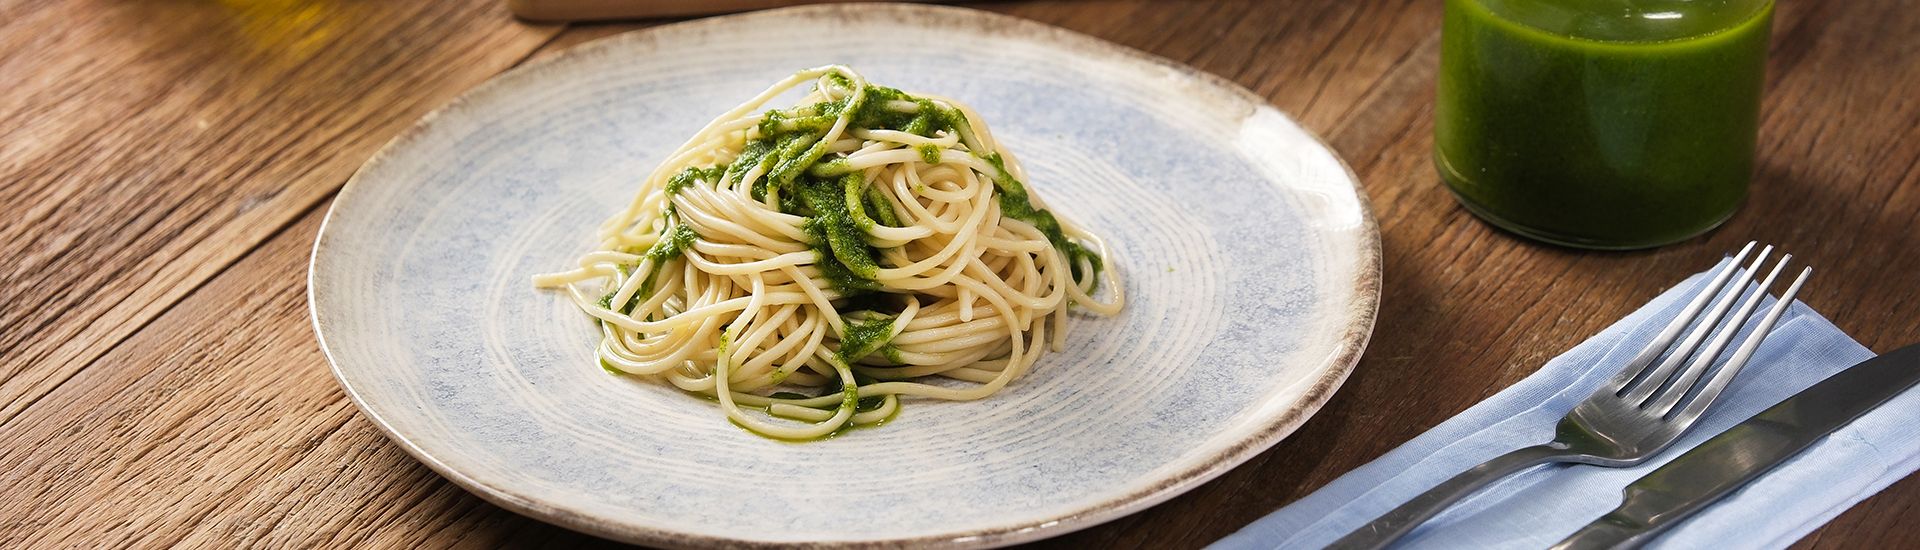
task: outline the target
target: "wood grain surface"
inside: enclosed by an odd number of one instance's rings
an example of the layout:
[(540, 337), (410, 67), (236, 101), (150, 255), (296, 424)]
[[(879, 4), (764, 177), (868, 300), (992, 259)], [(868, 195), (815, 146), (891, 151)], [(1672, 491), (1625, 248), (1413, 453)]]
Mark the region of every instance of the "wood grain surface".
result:
[[(516, 22), (498, 0), (427, 2), (0, 1), (0, 252), (0, 427), (0, 548), (164, 546), (425, 547), (572, 546), (602, 542), (503, 511), (442, 480), (392, 445), (345, 399), (319, 352), (305, 311), (307, 254), (330, 197), (375, 149), (428, 111), (498, 72), (578, 43), (657, 22), (565, 27)], [(1803, 298), (1874, 351), (1920, 340), (1920, 98), (1920, 13), (1902, 0), (1782, 3), (1777, 15), (1754, 192), (1737, 217), (1708, 236), (1650, 252), (1586, 253), (1523, 242), (1472, 219), (1441, 188), (1429, 161), (1431, 101), (1441, 3), (1428, 0), (1340, 0), (1181, 2), (1074, 0), (969, 4), (1066, 27), (1190, 64), (1255, 90), (1327, 138), (1359, 174), (1382, 227), (1386, 281), (1374, 342), (1345, 387), (1297, 433), (1233, 472), (1158, 507), (1039, 546), (1194, 547), (1210, 542), (1304, 495), (1507, 386), (1722, 253), (1752, 238), (1778, 243), (1820, 269)], [(1807, 548), (1920, 547), (1911, 511), (1920, 504), (1920, 480), (1909, 477), (1800, 541)]]

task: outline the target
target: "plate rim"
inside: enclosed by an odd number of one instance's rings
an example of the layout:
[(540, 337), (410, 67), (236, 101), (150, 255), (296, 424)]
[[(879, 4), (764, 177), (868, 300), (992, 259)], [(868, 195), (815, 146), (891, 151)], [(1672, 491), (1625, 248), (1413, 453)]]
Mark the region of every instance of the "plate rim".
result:
[[(334, 377), (352, 403), (393, 443), (437, 474), (489, 502), (525, 516), (579, 532), (624, 542), (677, 547), (721, 545), (732, 547), (868, 548), (905, 546), (998, 547), (1054, 537), (1092, 527), (1150, 508), (1223, 475), (1285, 439), (1321, 409), (1351, 374), (1369, 342), (1377, 317), (1382, 279), (1381, 239), (1372, 207), (1355, 171), (1325, 139), (1267, 100), (1235, 82), (1182, 63), (1093, 36), (1033, 20), (971, 8), (907, 3), (863, 3), (803, 5), (689, 20), (629, 31), (585, 42), (498, 73), (422, 116), (369, 157), (335, 194), (318, 231), (308, 261), (306, 298), (315, 339)], [(684, 30), (732, 24), (743, 19), (847, 16), (857, 11), (857, 17), (871, 17), (877, 12), (903, 20), (932, 17), (976, 20), (983, 25), (1019, 30), (1022, 37), (1049, 43), (1074, 45), (1122, 60), (1170, 70), (1206, 86), (1242, 98), (1249, 106), (1277, 111), (1339, 163), (1359, 207), (1357, 269), (1339, 341), (1320, 374), (1285, 413), (1265, 420), (1252, 434), (1187, 467), (1135, 489), (1065, 513), (1027, 518), (1007, 525), (929, 535), (832, 542), (762, 540), (700, 534), (606, 520), (519, 495), (464, 474), (442, 462), (395, 429), (365, 401), (340, 368), (327, 341), (314, 284), (321, 254), (339, 206), (355, 189), (363, 174), (418, 138), (443, 114), (463, 109), (474, 96), (516, 73), (538, 71), (559, 61), (644, 38), (663, 30)]]

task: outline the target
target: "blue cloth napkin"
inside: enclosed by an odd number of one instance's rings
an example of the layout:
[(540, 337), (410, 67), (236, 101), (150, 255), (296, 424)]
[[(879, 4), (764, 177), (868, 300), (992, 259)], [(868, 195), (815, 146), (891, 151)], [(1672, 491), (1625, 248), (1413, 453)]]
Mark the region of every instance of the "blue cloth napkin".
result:
[[(1548, 363), (1535, 374), (1298, 501), (1213, 544), (1213, 549), (1319, 548), (1466, 468), (1508, 451), (1552, 439), (1555, 422), (1642, 348), (1708, 279), (1705, 272), (1688, 279), (1594, 337)], [(1874, 355), (1805, 304), (1792, 304), (1751, 362), (1697, 426), (1673, 448), (1638, 468), (1615, 469), (1580, 465), (1550, 465), (1523, 472), (1491, 485), (1429, 521), (1400, 542), (1400, 548), (1545, 548), (1618, 505), (1623, 487), (1718, 433), (1813, 384)], [(1652, 548), (1783, 548), (1920, 466), (1920, 391), (1908, 391), (1826, 438), (1785, 464), (1653, 541)]]

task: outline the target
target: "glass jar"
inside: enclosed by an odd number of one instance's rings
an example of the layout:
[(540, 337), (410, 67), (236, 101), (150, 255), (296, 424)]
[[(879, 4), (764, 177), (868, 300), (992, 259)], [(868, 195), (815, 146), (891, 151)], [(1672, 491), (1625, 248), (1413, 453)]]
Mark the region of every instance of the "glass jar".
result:
[(1627, 249), (1659, 246), (1701, 234), (1730, 218), (1745, 196), (1752, 170), (1766, 52), (1773, 10), (1773, 0), (1446, 0), (1435, 116), (1435, 163), (1445, 183), (1467, 209), (1493, 224), (1538, 240), (1582, 248)]

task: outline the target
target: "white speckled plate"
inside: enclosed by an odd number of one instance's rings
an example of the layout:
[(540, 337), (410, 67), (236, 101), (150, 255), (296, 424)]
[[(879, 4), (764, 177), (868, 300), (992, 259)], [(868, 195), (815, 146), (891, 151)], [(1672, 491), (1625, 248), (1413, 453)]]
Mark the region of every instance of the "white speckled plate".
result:
[[(354, 401), (401, 446), (447, 478), (500, 506), (568, 527), (626, 541), (679, 546), (795, 543), (980, 546), (1010, 544), (1084, 528), (1161, 502), (1220, 474), (1274, 444), (1304, 422), (1344, 380), (1370, 335), (1379, 282), (1377, 234), (1352, 174), (1328, 148), (1284, 114), (1224, 80), (1091, 38), (1027, 21), (958, 8), (900, 4), (797, 8), (694, 21), (616, 36), (504, 73), (425, 119), (370, 160), (338, 196), (314, 249), (309, 294), (316, 328), (340, 381)], [(714, 405), (655, 384), (604, 373), (594, 361), (595, 325), (558, 294), (531, 289), (529, 275), (565, 267), (590, 246), (593, 228), (628, 200), (646, 171), (707, 120), (799, 68), (847, 63), (879, 83), (943, 94), (972, 104), (1028, 168), (1032, 190), (1112, 243), (1131, 298), (1123, 314), (1108, 318), (1078, 314), (1068, 345), (996, 396), (973, 403), (909, 399), (895, 422), (820, 442), (795, 444), (766, 440), (729, 425)]]

